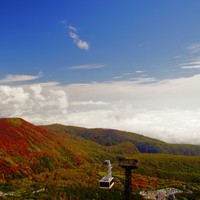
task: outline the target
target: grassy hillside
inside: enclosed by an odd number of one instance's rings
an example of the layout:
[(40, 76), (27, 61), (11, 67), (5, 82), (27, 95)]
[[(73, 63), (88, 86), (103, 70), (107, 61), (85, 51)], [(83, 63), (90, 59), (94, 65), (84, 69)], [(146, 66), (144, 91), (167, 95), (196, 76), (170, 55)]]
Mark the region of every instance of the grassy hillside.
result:
[(129, 132), (122, 131), (110, 129), (89, 129), (71, 126), (67, 126), (56, 124), (52, 124), (54, 125), (41, 126), (44, 128), (50, 131), (57, 133), (66, 133), (82, 137), (89, 140), (94, 141), (102, 145), (107, 146), (117, 145), (121, 143), (129, 141), (130, 142), (135, 145), (139, 152), (146, 153), (167, 153), (171, 154), (192, 155), (200, 155), (200, 145), (175, 144), (170, 144), (154, 139), (137, 134)]

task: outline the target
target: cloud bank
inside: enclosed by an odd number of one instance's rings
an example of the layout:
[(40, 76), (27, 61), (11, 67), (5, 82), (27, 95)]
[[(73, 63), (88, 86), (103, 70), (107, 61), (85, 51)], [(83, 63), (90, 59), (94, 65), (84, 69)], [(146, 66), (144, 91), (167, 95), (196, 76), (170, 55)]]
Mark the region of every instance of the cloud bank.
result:
[(169, 142), (176, 143), (183, 143), (200, 144), (200, 136), (199, 138), (200, 125), (199, 121), (200, 117), (200, 75), (196, 75), (187, 78), (165, 79), (167, 80), (148, 82), (140, 80), (124, 81), (118, 81), (99, 83), (60, 85), (55, 82), (31, 84), (22, 84), (17, 86), (5, 85), (0, 85), (0, 117), (21, 117), (35, 124), (44, 124), (57, 123), (88, 127), (114, 128), (134, 132)]
[(59, 121), (60, 117), (67, 114), (67, 109), (68, 105), (67, 94), (61, 89), (56, 88), (56, 85), (51, 83), (47, 83), (43, 84), (36, 84), (17, 86), (0, 86), (0, 117), (21, 117), (29, 121), (36, 123), (50, 123), (57, 120)]

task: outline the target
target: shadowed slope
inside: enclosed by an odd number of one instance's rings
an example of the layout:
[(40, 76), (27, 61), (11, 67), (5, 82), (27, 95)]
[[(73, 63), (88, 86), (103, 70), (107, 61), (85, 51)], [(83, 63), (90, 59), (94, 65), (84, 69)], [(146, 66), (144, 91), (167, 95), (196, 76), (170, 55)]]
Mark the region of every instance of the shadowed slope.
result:
[(59, 124), (52, 124), (54, 125), (41, 126), (44, 128), (50, 131), (58, 133), (66, 133), (82, 137), (89, 140), (94, 141), (102, 145), (106, 146), (110, 146), (119, 144), (123, 142), (127, 142), (128, 141), (135, 145), (140, 152), (145, 153), (167, 153), (171, 154), (192, 155), (200, 155), (200, 145), (175, 144), (169, 144), (159, 140), (154, 139), (137, 134), (129, 132), (122, 131), (111, 129), (90, 129), (78, 127), (61, 125)]

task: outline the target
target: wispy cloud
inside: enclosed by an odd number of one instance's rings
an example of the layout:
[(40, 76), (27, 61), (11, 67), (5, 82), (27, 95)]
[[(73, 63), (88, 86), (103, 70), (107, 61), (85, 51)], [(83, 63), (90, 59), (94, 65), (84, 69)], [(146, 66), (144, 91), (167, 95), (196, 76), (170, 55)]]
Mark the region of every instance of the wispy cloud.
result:
[(129, 80), (133, 81), (134, 83), (141, 84), (146, 84), (155, 83), (159, 81), (154, 77), (141, 77), (139, 78), (130, 78)]
[(69, 25), (68, 28), (72, 31), (77, 32), (77, 28), (74, 26)]
[(136, 73), (144, 73), (145, 71), (138, 70), (136, 71), (134, 72)]
[(132, 74), (130, 73), (125, 73), (121, 75), (125, 76), (130, 76)]
[(69, 34), (73, 41), (77, 47), (83, 50), (89, 50), (90, 46), (88, 42), (81, 39), (80, 38), (80, 37), (77, 32), (78, 32), (76, 27), (74, 26), (69, 25), (68, 28), (69, 30)]
[(187, 47), (187, 51), (188, 49), (191, 53), (195, 53), (200, 52), (200, 43), (193, 43), (193, 44)]
[[(131, 73), (129, 72), (125, 72), (127, 73), (124, 73), (118, 76), (113, 77), (112, 79), (117, 80), (118, 79), (131, 80), (138, 81), (138, 78), (128, 78), (133, 75), (134, 75), (134, 72)], [(137, 70), (139, 71), (135, 71), (136, 74), (139, 74), (140, 72), (140, 74), (145, 72), (146, 71), (141, 71)], [(142, 76), (144, 75), (139, 75)], [(140, 80), (139, 82), (141, 82)]]
[(81, 49), (85, 50), (89, 50), (89, 43), (85, 41), (78, 39), (79, 40), (74, 40), (74, 41), (78, 48), (79, 47)]
[(200, 60), (198, 61), (193, 61), (184, 63), (180, 65), (182, 69), (200, 69)]
[(75, 33), (71, 32), (69, 33), (71, 38), (74, 40), (78, 40), (79, 38), (79, 36)]
[(85, 70), (96, 69), (105, 67), (105, 65), (95, 64), (86, 64), (88, 65), (84, 65), (72, 66), (65, 69), (72, 70)]
[(179, 65), (181, 69), (200, 69), (200, 43), (194, 43), (192, 44), (186, 48), (188, 56), (187, 54), (187, 60)]
[(61, 20), (60, 23), (66, 25), (67, 24), (67, 20), (65, 19), (63, 20)]
[(182, 57), (179, 55), (175, 56), (174, 55), (174, 59), (180, 59)]
[(121, 76), (117, 76), (112, 78), (114, 79), (117, 80), (115, 79), (120, 79), (124, 77)]
[(9, 74), (5, 76), (6, 77), (2, 79), (1, 78), (0, 83), (8, 83), (17, 82), (28, 81), (38, 79), (42, 77), (42, 73), (39, 73), (39, 75), (34, 75), (36, 76), (32, 75), (17, 75)]

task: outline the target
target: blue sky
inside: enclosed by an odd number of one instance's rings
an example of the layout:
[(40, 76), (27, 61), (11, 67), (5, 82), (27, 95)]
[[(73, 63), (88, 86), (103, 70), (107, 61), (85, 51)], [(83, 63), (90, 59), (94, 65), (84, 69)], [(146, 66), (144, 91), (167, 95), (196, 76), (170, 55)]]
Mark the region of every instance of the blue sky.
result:
[(22, 117), (34, 123), (40, 124), (51, 123), (61, 123), (89, 127), (116, 128), (135, 132), (170, 142), (192, 143), (200, 144), (200, 139), (199, 135), (200, 127), (196, 125), (200, 115), (200, 95), (198, 94), (200, 81), (200, 2), (196, 0), (172, 0), (164, 1), (128, 0), (124, 1), (118, 0), (101, 1), (97, 0), (60, 0), (56, 1), (50, 0), (21, 0), (17, 1), (11, 0), (1, 0), (0, 5), (0, 108), (1, 117)]

